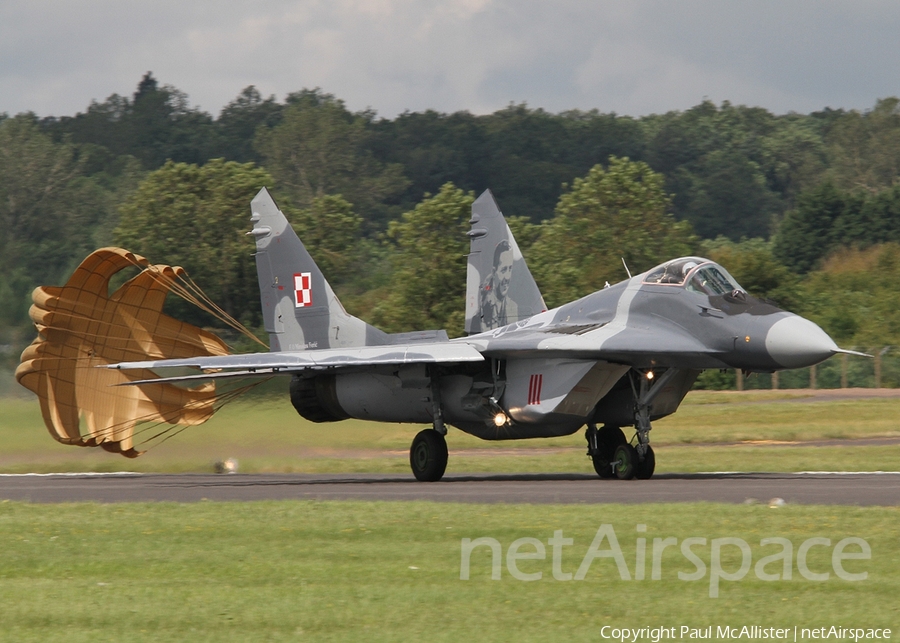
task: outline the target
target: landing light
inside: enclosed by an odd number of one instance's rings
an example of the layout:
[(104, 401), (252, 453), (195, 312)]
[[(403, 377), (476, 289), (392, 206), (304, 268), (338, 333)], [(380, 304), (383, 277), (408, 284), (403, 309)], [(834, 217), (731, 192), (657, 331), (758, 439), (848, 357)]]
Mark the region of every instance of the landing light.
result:
[(494, 423), (497, 427), (501, 427), (508, 423), (508, 418), (504, 413), (500, 412), (495, 415), (493, 419)]
[(651, 370), (646, 373), (646, 378), (649, 380), (653, 380), (655, 376), (654, 372)]

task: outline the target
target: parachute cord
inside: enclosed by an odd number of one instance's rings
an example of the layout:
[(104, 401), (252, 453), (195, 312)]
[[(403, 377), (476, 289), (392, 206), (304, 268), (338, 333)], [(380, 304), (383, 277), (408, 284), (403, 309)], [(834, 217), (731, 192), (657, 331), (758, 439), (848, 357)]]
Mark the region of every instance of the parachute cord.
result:
[[(193, 425), (155, 421), (140, 428), (135, 427), (132, 432), (132, 438), (136, 448), (141, 447), (145, 449), (139, 453), (145, 453), (185, 430)], [(248, 391), (272, 379), (272, 377), (265, 377), (244, 386), (238, 387), (214, 396), (215, 402), (211, 415), (213, 415)], [(133, 422), (138, 423), (147, 422), (154, 415), (149, 415), (132, 419), (127, 422), (111, 425), (101, 432), (114, 435)], [(185, 407), (189, 409), (203, 404), (196, 403)], [(144, 437), (148, 433), (156, 431), (162, 427), (162, 429), (150, 436)], [(157, 442), (150, 444), (160, 438), (163, 438)], [(81, 436), (83, 440), (89, 436)], [(106, 440), (111, 443), (115, 440)]]
[(242, 324), (234, 318), (212, 300), (189, 276), (183, 268), (176, 273), (177, 277), (173, 279), (159, 270), (158, 266), (152, 265), (144, 269), (150, 271), (154, 278), (167, 287), (172, 292), (186, 301), (206, 312), (265, 348), (269, 349), (267, 345)]
[(155, 264), (144, 264), (132, 258), (131, 263), (136, 267), (148, 272), (155, 280), (165, 286), (169, 291), (214, 317), (266, 349), (270, 348), (253, 333), (219, 306), (192, 280), (182, 267), (171, 268), (175, 276), (174, 278), (167, 275)]
[[(268, 377), (239, 388), (227, 392), (221, 395), (216, 395), (216, 403), (214, 407), (213, 414), (217, 413), (222, 408), (236, 400), (242, 394), (268, 381), (272, 377)], [(163, 437), (158, 442), (146, 447), (142, 453), (145, 453), (157, 447), (173, 437), (178, 435), (189, 427), (189, 425), (173, 425), (140, 442), (140, 446), (147, 445), (158, 438)], [(134, 434), (136, 435), (160, 426), (163, 423), (156, 423), (153, 425)]]

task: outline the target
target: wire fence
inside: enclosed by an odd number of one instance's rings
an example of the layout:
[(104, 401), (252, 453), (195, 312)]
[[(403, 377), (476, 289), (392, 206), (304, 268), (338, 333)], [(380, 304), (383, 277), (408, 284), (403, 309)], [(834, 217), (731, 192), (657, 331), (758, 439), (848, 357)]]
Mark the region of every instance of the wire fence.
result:
[(856, 347), (852, 349), (874, 356), (870, 358), (841, 354), (837, 355), (814, 367), (770, 373), (755, 373), (744, 375), (738, 371), (706, 371), (700, 377), (695, 388), (725, 390), (796, 389), (882, 388), (900, 388), (900, 346), (882, 346), (878, 347)]

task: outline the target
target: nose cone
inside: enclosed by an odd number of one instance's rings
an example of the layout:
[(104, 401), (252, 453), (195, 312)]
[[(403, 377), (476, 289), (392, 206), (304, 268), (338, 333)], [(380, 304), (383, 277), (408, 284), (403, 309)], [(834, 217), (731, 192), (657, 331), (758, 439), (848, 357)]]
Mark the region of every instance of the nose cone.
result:
[(801, 368), (816, 364), (826, 359), (835, 353), (839, 349), (834, 341), (816, 324), (806, 319), (796, 315), (791, 315), (778, 321), (770, 328), (765, 341), (766, 350), (775, 362), (786, 368)]

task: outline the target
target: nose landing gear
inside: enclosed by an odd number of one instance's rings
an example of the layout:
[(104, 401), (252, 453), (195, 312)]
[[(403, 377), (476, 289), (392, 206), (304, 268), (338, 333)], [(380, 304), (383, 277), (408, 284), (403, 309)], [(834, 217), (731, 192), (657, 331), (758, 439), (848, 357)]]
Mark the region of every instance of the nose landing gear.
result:
[(634, 396), (634, 408), (635, 444), (628, 443), (619, 427), (605, 426), (599, 429), (592, 423), (588, 424), (585, 436), (588, 442), (588, 454), (592, 459), (596, 471), (601, 478), (610, 478), (614, 477), (625, 480), (651, 478), (655, 470), (655, 455), (649, 440), (651, 410), (653, 401), (657, 396), (673, 379), (680, 372), (676, 369), (670, 368), (657, 378), (652, 370), (644, 372), (633, 370), (628, 373)]
[(643, 459), (641, 459), (638, 449), (630, 444), (623, 444), (617, 448), (612, 466), (616, 477), (624, 480), (635, 479), (647, 479), (651, 478), (655, 469), (655, 456), (652, 447), (647, 443)]

